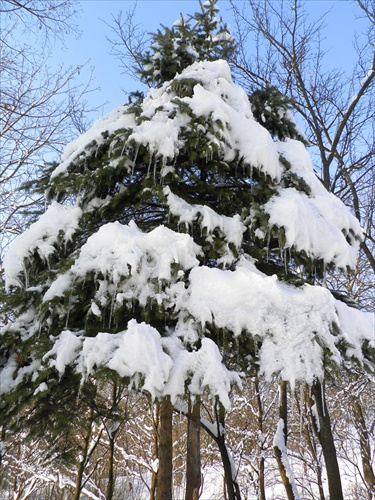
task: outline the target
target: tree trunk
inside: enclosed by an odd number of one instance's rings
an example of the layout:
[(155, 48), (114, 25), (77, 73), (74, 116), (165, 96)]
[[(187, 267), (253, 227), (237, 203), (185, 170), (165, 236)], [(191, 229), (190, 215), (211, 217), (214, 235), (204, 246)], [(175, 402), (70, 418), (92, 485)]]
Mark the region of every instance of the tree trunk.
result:
[(111, 500), (113, 499), (114, 487), (114, 461), (115, 441), (114, 436), (110, 436), (109, 439), (109, 451), (108, 474), (108, 480), (106, 496), (106, 500)]
[[(260, 500), (266, 500), (265, 485), (265, 460), (263, 452), (264, 450), (264, 444), (262, 441), (261, 448), (261, 454), (259, 462), (259, 488)], [(260, 392), (259, 379), (256, 375), (255, 382), (255, 387), (257, 400), (258, 410), (257, 423), (258, 421), (258, 430), (263, 437), (263, 422), (264, 414), (262, 401)]]
[(186, 477), (186, 485), (185, 500), (198, 500), (200, 495), (201, 479), (200, 439), (200, 398), (198, 395), (193, 405), (189, 399), (188, 427), (187, 432), (187, 454)]
[(93, 410), (91, 410), (91, 414), (89, 422), (89, 428), (87, 433), (85, 437), (82, 452), (82, 456), (79, 462), (76, 480), (75, 489), (74, 493), (71, 500), (79, 500), (81, 495), (82, 487), (82, 483), (84, 470), (87, 464), (87, 459), (90, 440), (91, 436), (92, 426), (92, 422)]
[(156, 500), (172, 500), (172, 421), (173, 408), (169, 396), (163, 398), (160, 404), (160, 416), (159, 439), (159, 464), (157, 481)]
[(299, 498), (295, 488), (293, 488), (293, 479), (288, 474), (287, 467), (287, 451), (286, 453), (287, 445), (287, 381), (279, 381), (279, 418), (278, 429), (275, 436), (274, 443), (274, 453), (277, 461), (280, 474), (284, 485), (288, 500), (294, 500)]
[(315, 465), (315, 470), (317, 483), (319, 491), (319, 500), (325, 500), (323, 485), (322, 474), (322, 467), (319, 460), (316, 440), (316, 436), (312, 428), (311, 423), (309, 416), (310, 415), (309, 408), (310, 393), (310, 389), (306, 384), (305, 386), (303, 408), (300, 407), (298, 403), (298, 398), (296, 398), (299, 413), (303, 412), (304, 418), (303, 431), (307, 444), (309, 450), (313, 458), (313, 462)]
[(375, 476), (374, 471), (372, 467), (371, 460), (371, 451), (369, 435), (363, 413), (361, 405), (359, 399), (353, 397), (353, 406), (354, 424), (356, 428), (359, 435), (360, 443), (361, 457), (363, 472), (364, 479), (368, 488), (369, 492), (368, 497), (371, 500), (375, 491)]
[(326, 404), (324, 387), (319, 381), (315, 381), (310, 389), (314, 400), (316, 411), (312, 413), (312, 418), (315, 423), (314, 427), (322, 449), (326, 467), (330, 500), (343, 500), (343, 496), (340, 473), (338, 463), (331, 426), (330, 418)]
[[(153, 460), (154, 462), (159, 459), (159, 426), (160, 422), (159, 415), (160, 404), (157, 400), (154, 404), (154, 412), (153, 416), (154, 430), (153, 456)], [(151, 484), (150, 491), (150, 500), (156, 500), (157, 478), (157, 470), (153, 467), (152, 474)]]
[(218, 445), (222, 460), (224, 469), (224, 474), (228, 500), (241, 500), (241, 496), (239, 486), (237, 482), (233, 468), (233, 463), (225, 442), (225, 409), (218, 399), (215, 401), (215, 410), (217, 426), (217, 436), (214, 438)]

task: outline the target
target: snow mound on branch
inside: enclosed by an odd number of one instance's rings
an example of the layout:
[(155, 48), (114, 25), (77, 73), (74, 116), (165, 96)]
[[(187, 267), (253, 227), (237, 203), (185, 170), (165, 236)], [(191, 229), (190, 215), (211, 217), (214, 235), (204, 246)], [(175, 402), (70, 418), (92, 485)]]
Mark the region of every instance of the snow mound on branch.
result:
[[(133, 221), (126, 225), (116, 222), (106, 224), (90, 237), (82, 247), (78, 257), (68, 273), (60, 275), (45, 294), (43, 300), (48, 301), (57, 296), (62, 296), (69, 288), (72, 282), (77, 279), (85, 280), (86, 276), (91, 273), (104, 276), (106, 280), (101, 280), (101, 285), (96, 293), (96, 299), (104, 305), (109, 293), (113, 293), (113, 284), (117, 291), (117, 302), (134, 298), (138, 299), (142, 305), (146, 304), (148, 296), (154, 297), (156, 293), (153, 281), (171, 281), (172, 277), (171, 265), (176, 264), (184, 270), (189, 269), (198, 264), (196, 256), (200, 252), (200, 248), (189, 235), (177, 233), (161, 225), (148, 233), (142, 232)], [(126, 285), (122, 288), (121, 281), (127, 277)], [(99, 315), (97, 311), (94, 306), (93, 313)]]
[(160, 336), (156, 329), (149, 325), (130, 320), (127, 330), (114, 334), (102, 332), (97, 334), (94, 338), (79, 337), (70, 331), (63, 331), (54, 342), (52, 349), (46, 353), (43, 359), (48, 360), (51, 367), (55, 368), (62, 375), (68, 365), (74, 366), (75, 371), (85, 378), (95, 372), (96, 369), (105, 367), (115, 371), (122, 377), (132, 379), (132, 383), (139, 389), (140, 376), (143, 380), (142, 388), (154, 396), (161, 394), (172, 367), (172, 360), (167, 354), (163, 352), (160, 340)]
[[(242, 89), (233, 83), (229, 66), (224, 60), (196, 62), (187, 68), (171, 82), (166, 82), (160, 89), (151, 89), (142, 105), (143, 111), (141, 116), (148, 119), (134, 127), (129, 140), (148, 147), (153, 155), (169, 160), (177, 157), (181, 148), (190, 146), (182, 141), (182, 129), (191, 125), (192, 118), (185, 112), (180, 111), (179, 102), (187, 104), (193, 115), (193, 122), (197, 118), (206, 118), (206, 123), (201, 125), (201, 134), (210, 138), (211, 143), (216, 145), (220, 157), (227, 162), (233, 161), (238, 155), (245, 165), (256, 168), (273, 178), (280, 179), (282, 171), (278, 157), (277, 149), (268, 131), (255, 121), (247, 95)], [(181, 87), (188, 82), (194, 82), (192, 97), (179, 97), (177, 92), (171, 87), (180, 81)]]
[(191, 395), (201, 395), (206, 388), (212, 396), (218, 396), (226, 408), (230, 406), (228, 394), (233, 383), (241, 384), (238, 375), (228, 370), (222, 363), (222, 358), (216, 345), (208, 339), (203, 339), (201, 349), (190, 353), (184, 349), (180, 340), (176, 338), (163, 339), (155, 328), (143, 322), (139, 323), (134, 319), (129, 321), (127, 330), (115, 334), (103, 332), (97, 334), (95, 338), (85, 338), (67, 330), (62, 332), (54, 341), (53, 346), (42, 359), (62, 375), (69, 364), (77, 373), (82, 375), (83, 380), (100, 368), (107, 368), (116, 372), (121, 377), (129, 379), (131, 386), (148, 392), (154, 398), (170, 394), (172, 402), (185, 395), (187, 381)]
[(246, 227), (241, 219), (240, 215), (236, 214), (232, 217), (223, 216), (216, 212), (208, 206), (195, 204), (191, 205), (181, 198), (173, 194), (168, 186), (162, 190), (167, 198), (167, 203), (171, 214), (179, 218), (179, 224), (184, 224), (188, 230), (192, 223), (199, 219), (200, 226), (202, 230), (206, 230), (208, 234), (205, 238), (213, 240), (212, 235), (216, 229), (219, 231), (226, 242), (234, 244), (236, 248), (240, 248), (243, 240), (243, 234), (246, 230)]
[(366, 338), (374, 346), (373, 327), (369, 317), (362, 313), (352, 316), (356, 311), (335, 300), (328, 290), (321, 287), (308, 285), (298, 288), (280, 282), (276, 276), (267, 276), (261, 273), (250, 263), (243, 260), (235, 271), (220, 270), (202, 266), (194, 268), (190, 274), (190, 285), (184, 303), (186, 309), (202, 326), (211, 325), (230, 332), (237, 336), (242, 334), (253, 338), (259, 345), (258, 360), (261, 372), (268, 381), (276, 375), (294, 385), (296, 381), (304, 381), (311, 385), (315, 378), (324, 379), (325, 352), (329, 352), (331, 362), (341, 364), (342, 357), (337, 345), (339, 341), (345, 338), (351, 345), (346, 354), (362, 360), (361, 345)]
[(306, 149), (302, 143), (291, 139), (284, 142), (278, 142), (278, 150), (291, 166), (290, 171), (305, 181), (311, 191), (308, 195), (293, 188), (278, 188), (278, 193), (267, 202), (263, 209), (270, 216), (269, 224), (285, 228), (286, 248), (294, 247), (298, 251), (305, 251), (309, 257), (321, 259), (328, 263), (333, 263), (339, 268), (355, 267), (359, 245), (359, 241), (362, 237), (362, 230), (358, 221), (338, 198), (327, 191), (315, 175), (310, 157)]
[[(133, 148), (142, 145), (149, 149), (151, 156), (163, 159), (163, 165), (177, 157), (182, 148), (190, 148), (183, 131), (192, 127), (198, 117), (206, 120), (200, 130), (202, 137), (207, 136), (217, 148), (220, 156), (224, 161), (230, 162), (238, 156), (245, 165), (256, 168), (275, 179), (280, 179), (282, 171), (278, 158), (277, 149), (269, 133), (253, 117), (250, 104), (246, 93), (232, 81), (230, 69), (227, 62), (219, 60), (212, 62), (204, 61), (195, 63), (186, 69), (171, 82), (167, 82), (159, 89), (150, 89), (141, 106), (142, 110), (139, 118), (129, 112), (129, 107), (122, 106), (96, 121), (90, 130), (71, 143), (66, 147), (61, 159), (62, 163), (53, 171), (52, 178), (65, 173), (70, 163), (77, 159), (94, 140), (99, 146), (103, 141), (103, 132), (113, 133), (121, 129), (131, 132), (127, 140), (128, 146)], [(181, 86), (190, 85), (193, 80), (193, 96), (180, 98), (175, 88), (177, 81)], [(190, 114), (180, 108), (182, 102), (190, 108)]]
[(224, 407), (229, 409), (230, 405), (229, 395), (232, 385), (241, 386), (241, 381), (238, 374), (227, 369), (222, 362), (222, 358), (218, 346), (211, 340), (205, 337), (201, 341), (201, 346), (198, 350), (188, 351), (180, 339), (176, 337), (164, 338), (163, 343), (173, 359), (173, 364), (169, 379), (163, 393), (171, 396), (172, 401), (176, 401), (179, 396), (184, 396), (187, 385), (190, 395), (202, 395), (205, 389), (208, 390), (210, 397), (218, 396)]
[(23, 233), (16, 238), (9, 247), (4, 259), (4, 266), (7, 291), (11, 286), (22, 287), (20, 278), (23, 273), (25, 277), (25, 285), (27, 288), (27, 274), (25, 260), (36, 252), (44, 262), (48, 262), (49, 257), (54, 254), (56, 250), (55, 246), (57, 243), (62, 244), (69, 242), (77, 229), (83, 211), (77, 206), (64, 206), (56, 202), (53, 202), (39, 220), (33, 224)]
[(110, 134), (120, 129), (126, 129), (134, 125), (134, 115), (128, 112), (128, 106), (122, 105), (104, 116), (95, 121), (89, 130), (71, 142), (65, 147), (61, 157), (61, 164), (56, 168), (52, 174), (52, 178), (56, 177), (60, 174), (64, 174), (70, 163), (76, 159), (79, 155), (83, 153), (88, 145), (94, 141), (99, 145), (104, 142), (104, 138), (102, 134), (106, 132)]

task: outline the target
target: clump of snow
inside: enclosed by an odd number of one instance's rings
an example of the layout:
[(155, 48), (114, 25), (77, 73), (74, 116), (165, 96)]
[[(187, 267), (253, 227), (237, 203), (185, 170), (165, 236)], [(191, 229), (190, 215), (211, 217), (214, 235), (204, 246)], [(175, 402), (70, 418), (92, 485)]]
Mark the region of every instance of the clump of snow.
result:
[(361, 348), (364, 341), (368, 342), (371, 348), (375, 349), (375, 317), (374, 313), (362, 311), (349, 307), (344, 303), (338, 300), (335, 300), (335, 305), (338, 314), (340, 329), (340, 337), (346, 341), (349, 345), (346, 352), (346, 356), (360, 361), (364, 364), (366, 364), (363, 359), (362, 350)]
[(67, 168), (71, 162), (84, 152), (87, 145), (94, 141), (99, 145), (103, 143), (104, 139), (102, 134), (106, 132), (110, 134), (120, 129), (126, 129), (134, 125), (134, 115), (128, 112), (128, 106), (124, 105), (117, 108), (103, 117), (95, 121), (89, 130), (67, 145), (64, 150), (61, 159), (61, 164), (53, 171), (51, 178), (53, 178), (61, 174), (65, 174)]
[(30, 362), (27, 366), (19, 367), (17, 359), (15, 354), (12, 354), (8, 360), (5, 366), (2, 367), (0, 371), (0, 394), (5, 394), (10, 392), (16, 388), (23, 380), (24, 378), (31, 377), (37, 373), (41, 366), (41, 360), (34, 360)]
[(184, 303), (185, 309), (203, 326), (213, 324), (238, 336), (242, 334), (251, 336), (261, 343), (257, 361), (266, 380), (271, 380), (275, 375), (290, 382), (293, 387), (297, 381), (304, 381), (311, 385), (315, 378), (323, 379), (325, 366), (324, 353), (328, 349), (331, 361), (338, 364), (343, 360), (336, 344), (342, 338), (334, 334), (333, 325), (346, 331), (349, 338), (355, 328), (361, 332), (354, 335), (357, 356), (361, 360), (360, 345), (365, 338), (371, 341), (373, 333), (370, 323), (362, 319), (362, 330), (352, 323), (348, 323), (347, 315), (351, 315), (351, 309), (340, 304), (340, 317), (337, 313), (337, 303), (328, 290), (322, 287), (305, 285), (299, 289), (279, 281), (276, 276), (267, 276), (261, 273), (250, 263), (242, 262), (235, 271), (215, 269), (202, 266), (193, 268), (190, 274), (190, 285)]
[(290, 171), (305, 181), (311, 191), (308, 195), (293, 188), (278, 188), (278, 193), (272, 197), (263, 208), (266, 213), (270, 215), (269, 224), (285, 228), (286, 248), (294, 247), (298, 251), (305, 251), (310, 257), (321, 259), (328, 263), (333, 263), (339, 268), (354, 267), (359, 247), (359, 241), (362, 237), (362, 230), (358, 221), (338, 198), (327, 191), (315, 175), (310, 156), (302, 143), (295, 140), (290, 139), (286, 141), (277, 143), (278, 152), (290, 163)]
[[(22, 287), (21, 274), (26, 278), (24, 284), (27, 288), (27, 274), (25, 260), (35, 252), (38, 254), (43, 261), (48, 262), (49, 257), (56, 251), (55, 244), (63, 244), (70, 241), (78, 227), (82, 211), (77, 205), (71, 206), (64, 206), (56, 202), (53, 202), (39, 220), (31, 225), (27, 230), (16, 238), (9, 247), (4, 259), (4, 267), (7, 291), (11, 286)], [(61, 235), (61, 241), (58, 240)]]
[[(115, 284), (117, 292), (117, 301), (121, 302), (135, 298), (144, 306), (147, 302), (148, 297), (155, 297), (157, 293), (155, 288), (154, 281), (171, 281), (172, 275), (171, 264), (177, 264), (183, 269), (189, 269), (199, 263), (196, 256), (200, 252), (200, 248), (189, 235), (177, 233), (161, 225), (148, 233), (142, 232), (133, 221), (126, 226), (116, 222), (103, 225), (98, 231), (91, 236), (83, 246), (74, 264), (68, 272), (59, 276), (45, 294), (43, 300), (47, 301), (56, 296), (62, 296), (76, 278), (85, 280), (86, 275), (92, 272), (103, 275), (107, 278), (109, 283), (107, 288), (104, 280), (96, 293), (96, 300), (99, 304), (105, 305), (111, 284)], [(127, 282), (121, 286), (122, 279), (127, 277)], [(93, 313), (98, 312), (94, 307)]]
[(238, 214), (232, 217), (222, 216), (210, 208), (204, 205), (191, 205), (170, 191), (169, 185), (163, 191), (167, 198), (167, 203), (171, 213), (175, 216), (179, 216), (179, 224), (185, 224), (187, 228), (200, 216), (201, 218), (200, 225), (202, 229), (206, 229), (209, 234), (212, 234), (215, 229), (219, 229), (227, 243), (233, 243), (238, 249), (241, 245), (246, 228)]
[(342, 229), (349, 231), (352, 226), (356, 226), (356, 234), (361, 234), (359, 224), (354, 224), (356, 220), (341, 203), (339, 208), (335, 197), (326, 192), (323, 196), (312, 197), (298, 191), (294, 188), (279, 189), (278, 194), (272, 197), (264, 207), (264, 211), (269, 214), (269, 222), (271, 226), (283, 227), (285, 230), (286, 248), (293, 248), (298, 251), (304, 251), (310, 258), (321, 259), (327, 263), (334, 263), (337, 267), (344, 268), (349, 267), (354, 268), (356, 264), (356, 258), (359, 246), (359, 242), (352, 240), (351, 244), (348, 243)]
[[(255, 167), (274, 178), (280, 179), (282, 170), (279, 162), (277, 149), (269, 133), (254, 120), (246, 93), (232, 82), (230, 69), (226, 61), (210, 61), (196, 62), (186, 69), (171, 82), (166, 82), (160, 89), (151, 89), (142, 104), (142, 118), (147, 118), (134, 126), (128, 140), (148, 147), (152, 155), (164, 158), (165, 162), (176, 157), (183, 146), (188, 147), (183, 141), (182, 130), (192, 125), (194, 118), (207, 118), (207, 127), (203, 126), (202, 136), (207, 135), (216, 146), (224, 161), (231, 161), (238, 155), (247, 165)], [(195, 82), (192, 97), (180, 97), (172, 88), (172, 83), (179, 82), (183, 85), (191, 80)], [(192, 117), (180, 109), (179, 102), (187, 104), (191, 111)], [(208, 123), (213, 127), (214, 133), (208, 131)], [(214, 136), (222, 134), (220, 140)]]
[(86, 338), (69, 331), (62, 332), (54, 342), (53, 346), (45, 355), (43, 359), (48, 362), (51, 367), (55, 367), (60, 374), (64, 373), (67, 366), (73, 366), (76, 372), (82, 375), (84, 380), (98, 368), (106, 367), (115, 371), (122, 377), (131, 379), (132, 384), (139, 388), (140, 376), (143, 380), (142, 388), (150, 393), (154, 397), (159, 396), (162, 392), (172, 366), (172, 360), (162, 349), (159, 334), (156, 329), (149, 325), (130, 320), (127, 330), (114, 334), (102, 332), (97, 334), (95, 338)]
[(212, 396), (218, 396), (225, 407), (229, 407), (229, 393), (234, 383), (241, 384), (238, 375), (230, 371), (223, 365), (221, 356), (215, 343), (208, 339), (203, 339), (201, 348), (197, 351), (187, 352), (177, 338), (162, 339), (158, 331), (153, 327), (145, 323), (139, 323), (134, 319), (129, 322), (127, 330), (114, 334), (103, 332), (99, 333), (93, 338), (86, 338), (69, 331), (62, 332), (54, 342), (53, 347), (45, 354), (44, 359), (62, 375), (68, 365), (72, 366), (84, 379), (99, 368), (105, 367), (115, 371), (122, 377), (130, 379), (131, 385), (146, 391), (154, 398), (170, 394), (172, 402), (185, 395), (186, 383), (189, 380), (189, 390), (192, 395), (202, 394), (206, 388)]
[(201, 346), (198, 350), (190, 352), (186, 350), (182, 342), (175, 338), (166, 338), (163, 343), (168, 349), (174, 361), (168, 382), (163, 393), (170, 395), (173, 402), (185, 394), (186, 381), (189, 381), (188, 388), (191, 395), (203, 394), (204, 390), (207, 389), (211, 397), (218, 396), (225, 408), (229, 409), (230, 405), (229, 395), (232, 385), (242, 386), (239, 376), (234, 372), (229, 371), (222, 363), (222, 357), (216, 344), (211, 340), (207, 338), (202, 339)]

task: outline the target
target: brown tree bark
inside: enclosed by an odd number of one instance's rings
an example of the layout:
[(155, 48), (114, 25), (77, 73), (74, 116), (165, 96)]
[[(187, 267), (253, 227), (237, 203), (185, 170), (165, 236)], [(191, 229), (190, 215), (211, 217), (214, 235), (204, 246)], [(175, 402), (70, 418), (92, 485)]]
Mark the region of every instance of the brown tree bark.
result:
[(186, 472), (186, 483), (185, 500), (198, 500), (200, 495), (201, 479), (201, 469), (200, 446), (200, 397), (198, 395), (194, 403), (189, 400), (188, 424), (187, 435), (187, 449)]
[(88, 458), (89, 445), (91, 437), (92, 431), (93, 414), (95, 414), (91, 408), (91, 411), (87, 433), (84, 439), (82, 451), (82, 457), (79, 462), (74, 493), (73, 492), (72, 500), (79, 500), (81, 495), (83, 478), (84, 471), (87, 464)]
[[(279, 381), (279, 425), (283, 425), (283, 441), (282, 446), (277, 440), (274, 446), (274, 454), (276, 458), (278, 465), (279, 470), (284, 486), (287, 496), (288, 500), (295, 500), (295, 496), (292, 485), (291, 480), (288, 475), (283, 459), (283, 455), (286, 451), (287, 443), (287, 381)], [(280, 431), (278, 428), (278, 434)]]
[[(259, 463), (259, 486), (260, 500), (266, 500), (265, 485), (265, 460), (263, 452), (264, 448), (262, 442), (261, 449), (261, 455)], [(264, 412), (262, 400), (260, 392), (259, 379), (257, 374), (255, 381), (255, 387), (257, 400), (258, 410), (257, 423), (258, 421), (258, 429), (263, 436), (263, 424)]]
[[(325, 398), (324, 383), (323, 385), (317, 380), (312, 384), (311, 391), (315, 405), (316, 412), (312, 413), (312, 418), (315, 423), (314, 428), (322, 449), (326, 467), (329, 491), (329, 495), (332, 500), (343, 500), (343, 494), (340, 473), (338, 463), (336, 450), (333, 437), (330, 418)], [(316, 414), (318, 418), (316, 420)]]
[(317, 484), (319, 491), (319, 500), (325, 500), (325, 496), (323, 487), (322, 468), (318, 455), (317, 445), (316, 440), (316, 436), (311, 425), (309, 408), (310, 406), (310, 388), (305, 384), (304, 394), (303, 407), (299, 406), (298, 399), (296, 396), (296, 402), (299, 413), (303, 412), (304, 417), (303, 420), (303, 432), (308, 448), (309, 449), (313, 459), (313, 466), (311, 466), (316, 474), (316, 478)]
[(235, 477), (232, 465), (232, 461), (225, 442), (225, 409), (218, 399), (215, 403), (215, 410), (217, 426), (217, 436), (214, 438), (219, 448), (223, 464), (226, 490), (228, 500), (241, 500), (241, 496), (239, 486)]
[[(157, 400), (154, 404), (154, 412), (153, 416), (154, 430), (153, 456), (153, 462), (159, 458), (159, 414), (160, 405)], [(152, 475), (150, 491), (150, 500), (155, 500), (156, 496), (157, 482), (157, 472), (153, 468)]]
[(375, 491), (375, 476), (371, 461), (371, 451), (369, 435), (365, 420), (363, 413), (361, 404), (358, 398), (353, 398), (353, 406), (354, 424), (359, 435), (360, 441), (361, 458), (364, 478), (366, 482), (369, 491), (368, 496), (369, 500), (371, 500)]
[(172, 423), (173, 407), (169, 396), (164, 397), (160, 403), (160, 416), (159, 439), (159, 465), (157, 477), (156, 500), (172, 500), (172, 474), (173, 470), (172, 459)]

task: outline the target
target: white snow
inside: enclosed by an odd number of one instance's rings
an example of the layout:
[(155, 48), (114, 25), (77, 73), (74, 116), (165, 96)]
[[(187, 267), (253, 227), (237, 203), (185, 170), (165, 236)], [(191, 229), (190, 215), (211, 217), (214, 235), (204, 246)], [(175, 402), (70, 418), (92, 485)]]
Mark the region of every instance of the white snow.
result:
[[(322, 259), (327, 263), (333, 263), (340, 268), (354, 267), (359, 246), (359, 241), (362, 237), (362, 230), (358, 221), (338, 198), (326, 190), (314, 173), (312, 162), (304, 145), (298, 141), (290, 139), (284, 142), (278, 142), (277, 147), (280, 154), (289, 162), (291, 167), (290, 171), (305, 181), (311, 190), (309, 195), (300, 192), (293, 188), (279, 188), (277, 195), (273, 196), (264, 207), (264, 211), (270, 215), (269, 224), (285, 228), (286, 248), (293, 247), (298, 251), (305, 251), (310, 257)], [(350, 239), (350, 246), (346, 239), (347, 235)], [(356, 236), (357, 240), (352, 236)]]
[[(286, 240), (285, 248), (294, 248), (298, 251), (305, 251), (309, 257), (321, 259), (327, 263), (333, 263), (338, 267), (345, 269), (347, 267), (354, 268), (360, 242), (354, 242), (349, 246), (340, 227), (346, 218), (349, 222), (344, 229), (350, 229), (354, 224), (354, 217), (348, 212), (347, 215), (341, 206), (339, 210), (334, 197), (329, 197), (329, 192), (324, 196), (309, 197), (293, 188), (279, 190), (278, 195), (272, 197), (264, 207), (265, 212), (270, 215), (269, 222), (271, 226), (284, 227)], [(362, 235), (358, 224), (356, 235)], [(336, 224), (332, 219), (338, 219)]]
[(269, 277), (252, 268), (249, 262), (246, 267), (239, 265), (235, 271), (226, 271), (201, 266), (194, 268), (190, 274), (189, 296), (184, 301), (186, 309), (201, 325), (212, 324), (228, 330), (237, 336), (244, 332), (262, 342), (259, 354), (260, 370), (267, 380), (271, 380), (275, 374), (294, 385), (297, 380), (304, 380), (308, 383), (312, 383), (315, 377), (322, 378), (324, 374), (323, 348), (328, 347), (332, 353), (332, 358), (339, 363), (340, 355), (335, 345), (335, 338), (330, 331), (330, 324), (339, 322), (334, 305), (334, 300), (328, 290), (318, 287), (305, 286), (299, 289), (279, 282), (276, 276)]
[(214, 123), (218, 120), (224, 127), (223, 131), (217, 125), (215, 131), (222, 134), (220, 141), (211, 136), (212, 140), (223, 154), (225, 161), (232, 161), (238, 153), (246, 165), (254, 167), (276, 179), (280, 179), (281, 171), (276, 147), (269, 133), (259, 124), (254, 120), (247, 94), (239, 87), (233, 84), (229, 65), (224, 61), (220, 60), (212, 62), (196, 62), (177, 76), (175, 80), (193, 79), (199, 82), (194, 88), (194, 96), (181, 99), (189, 105), (196, 117), (210, 117)]
[(78, 227), (79, 221), (83, 211), (77, 206), (64, 206), (56, 202), (53, 202), (39, 220), (31, 225), (25, 232), (21, 234), (12, 242), (4, 258), (4, 266), (7, 291), (11, 286), (22, 287), (21, 275), (24, 274), (24, 281), (23, 285), (27, 287), (27, 276), (25, 260), (32, 257), (34, 252), (38, 253), (40, 257), (43, 261), (48, 262), (49, 257), (56, 251), (55, 246), (57, 244), (61, 245), (70, 241)]
[[(197, 351), (188, 352), (183, 344), (176, 339), (164, 339), (164, 345), (170, 349), (173, 360), (173, 367), (167, 384), (163, 393), (170, 395), (173, 402), (177, 400), (178, 396), (184, 396), (186, 381), (189, 381), (188, 385), (189, 393), (193, 395), (202, 394), (204, 389), (208, 389), (210, 397), (218, 396), (225, 408), (229, 409), (230, 405), (229, 396), (230, 391), (233, 384), (241, 387), (241, 382), (238, 374), (229, 371), (222, 363), (222, 357), (216, 344), (211, 340), (207, 338), (202, 338), (201, 346)], [(171, 343), (176, 344), (171, 347)]]
[(84, 152), (87, 145), (94, 141), (99, 145), (103, 143), (103, 138), (102, 134), (105, 132), (112, 133), (119, 129), (126, 129), (130, 127), (134, 124), (134, 115), (128, 112), (128, 106), (124, 105), (117, 108), (103, 117), (95, 121), (89, 130), (67, 145), (63, 152), (60, 165), (55, 169), (51, 177), (53, 178), (66, 172), (66, 169), (71, 162)]
[[(82, 247), (80, 253), (71, 269), (65, 274), (60, 275), (52, 284), (45, 294), (43, 300), (47, 301), (56, 296), (62, 296), (69, 288), (74, 279), (85, 279), (86, 274), (91, 272), (105, 276), (108, 280), (108, 287), (103, 280), (95, 296), (96, 306), (105, 305), (108, 296), (113, 290), (110, 284), (114, 284), (117, 292), (116, 299), (119, 303), (125, 300), (138, 299), (142, 305), (146, 305), (148, 297), (156, 297), (158, 285), (153, 282), (171, 281), (172, 277), (171, 264), (177, 264), (183, 269), (189, 269), (199, 263), (196, 257), (200, 249), (189, 235), (176, 233), (162, 225), (147, 233), (143, 233), (133, 221), (128, 225), (122, 225), (117, 222), (106, 224), (90, 237)], [(124, 286), (119, 283), (124, 277), (128, 278)], [(101, 311), (95, 307), (91, 309), (94, 314)]]
[(175, 216), (178, 216), (180, 224), (185, 224), (188, 230), (190, 225), (200, 217), (200, 225), (202, 229), (206, 229), (208, 234), (212, 234), (215, 229), (219, 229), (223, 237), (228, 243), (233, 243), (238, 249), (241, 245), (246, 228), (238, 214), (232, 217), (222, 216), (210, 208), (204, 205), (190, 205), (178, 196), (173, 194), (167, 185), (163, 191), (167, 198), (167, 203), (171, 213)]
[[(189, 204), (164, 185), (165, 200), (169, 210), (189, 232), (191, 224), (198, 223), (209, 244), (218, 236), (228, 245), (222, 263), (230, 262), (233, 270), (206, 267), (200, 263), (201, 247), (195, 243), (193, 236), (160, 226), (145, 234), (136, 224), (106, 223), (86, 240), (69, 269), (50, 284), (44, 283), (43, 308), (50, 301), (70, 293), (73, 300), (79, 300), (79, 287), (92, 279), (93, 287), (87, 313), (91, 319), (105, 317), (101, 312), (135, 302), (145, 309), (151, 300), (178, 320), (175, 330), (168, 323), (161, 332), (151, 325), (130, 320), (126, 330), (116, 333), (101, 332), (92, 338), (66, 328), (50, 340), (53, 345), (42, 360), (62, 374), (69, 364), (85, 379), (98, 367), (106, 367), (129, 379), (131, 383), (157, 397), (167, 393), (174, 399), (184, 395), (187, 386), (192, 395), (207, 392), (218, 397), (227, 408), (231, 386), (240, 383), (239, 375), (228, 370), (223, 363), (219, 345), (204, 337), (207, 328), (216, 327), (224, 330), (235, 346), (239, 335), (251, 336), (259, 348), (254, 360), (267, 381), (279, 376), (293, 386), (298, 380), (312, 384), (315, 378), (324, 379), (326, 356), (337, 365), (343, 361), (337, 344), (344, 339), (348, 346), (345, 355), (365, 363), (361, 349), (364, 342), (374, 345), (374, 317), (337, 302), (326, 288), (305, 285), (299, 288), (283, 283), (275, 276), (268, 276), (257, 270), (252, 259), (244, 254), (237, 262), (230, 253), (229, 244), (241, 249), (246, 223), (238, 213), (229, 218), (206, 206)], [(162, 169), (174, 169), (168, 162), (178, 156), (180, 148), (189, 148), (186, 130), (200, 118), (202, 134), (216, 144), (219, 157), (226, 162), (240, 157), (244, 164), (267, 175), (277, 183), (277, 192), (263, 208), (272, 225), (285, 228), (286, 246), (341, 267), (354, 265), (361, 228), (347, 208), (321, 185), (315, 175), (306, 148), (297, 141), (274, 142), (268, 132), (254, 120), (246, 93), (232, 83), (229, 65), (223, 61), (195, 63), (175, 78), (175, 82), (195, 82), (192, 97), (179, 97), (177, 87), (168, 82), (158, 89), (151, 90), (143, 103), (140, 119), (128, 113), (126, 107), (121, 107), (95, 123), (89, 131), (68, 146), (53, 176), (66, 173), (68, 165), (77, 158), (94, 139), (98, 144), (103, 140), (102, 133), (125, 129), (130, 134), (127, 146), (134, 153), (141, 144), (148, 148)], [(57, 246), (66, 244), (77, 230), (82, 213), (80, 205), (64, 206), (54, 202), (40, 219), (14, 241), (4, 259), (6, 285), (27, 288), (27, 260), (37, 254), (47, 265)], [(12, 356), (1, 372), (0, 386), (3, 392), (11, 390), (23, 379), (38, 372), (41, 363), (36, 360), (18, 370), (16, 359)], [(39, 333), (40, 327), (37, 312), (31, 308), (4, 329), (20, 332), (22, 340)], [(280, 153), (289, 162), (291, 172), (304, 180), (309, 187), (309, 194), (300, 193), (294, 187), (282, 188), (286, 168), (279, 160)], [(85, 208), (90, 211), (108, 201), (94, 198)], [(256, 237), (268, 237), (267, 228), (256, 229)], [(190, 107), (191, 115), (181, 112), (181, 103)], [(59, 313), (50, 302), (52, 314)]]
[(227, 409), (230, 405), (228, 395), (233, 383), (241, 384), (237, 374), (228, 370), (222, 363), (222, 358), (215, 343), (208, 339), (203, 339), (201, 348), (197, 351), (187, 352), (178, 338), (162, 338), (157, 330), (150, 325), (130, 320), (127, 330), (114, 334), (101, 332), (91, 339), (68, 331), (62, 332), (54, 342), (53, 346), (45, 355), (43, 359), (48, 361), (50, 366), (56, 368), (60, 374), (64, 373), (66, 366), (71, 365), (84, 379), (98, 368), (105, 367), (115, 371), (122, 377), (130, 378), (131, 385), (148, 392), (153, 398), (170, 394), (172, 403), (185, 394), (185, 382), (189, 381), (189, 390), (192, 395), (202, 394), (207, 388), (211, 396), (218, 396)]

